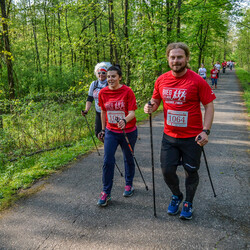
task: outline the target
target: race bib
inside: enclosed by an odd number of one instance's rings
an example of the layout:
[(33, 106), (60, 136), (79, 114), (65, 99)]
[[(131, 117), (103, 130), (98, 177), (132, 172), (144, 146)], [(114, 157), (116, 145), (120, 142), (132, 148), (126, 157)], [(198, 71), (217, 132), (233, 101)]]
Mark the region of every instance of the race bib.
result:
[(117, 117), (120, 121), (120, 119), (124, 119), (125, 117), (125, 112), (123, 111), (107, 111), (108, 122), (113, 124), (117, 123), (116, 119)]
[(184, 111), (180, 111), (168, 110), (167, 113), (167, 125), (178, 127), (187, 127), (188, 113), (189, 112)]

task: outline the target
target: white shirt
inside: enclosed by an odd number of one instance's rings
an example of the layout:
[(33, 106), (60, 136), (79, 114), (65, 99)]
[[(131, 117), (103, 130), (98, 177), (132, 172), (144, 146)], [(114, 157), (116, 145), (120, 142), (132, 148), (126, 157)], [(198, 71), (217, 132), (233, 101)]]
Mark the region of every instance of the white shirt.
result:
[(199, 68), (199, 71), (198, 72), (201, 77), (205, 78), (206, 76), (206, 72), (207, 72), (205, 68)]
[(215, 64), (215, 67), (218, 69), (216, 70), (220, 70), (221, 66), (220, 64)]

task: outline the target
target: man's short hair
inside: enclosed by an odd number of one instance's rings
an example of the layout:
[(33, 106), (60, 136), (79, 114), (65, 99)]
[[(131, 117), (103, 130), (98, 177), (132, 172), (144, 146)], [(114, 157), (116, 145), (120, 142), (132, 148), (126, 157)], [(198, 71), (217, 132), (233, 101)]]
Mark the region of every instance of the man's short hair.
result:
[(184, 50), (186, 57), (190, 58), (188, 57), (190, 57), (190, 52), (189, 48), (185, 43), (179, 42), (174, 42), (176, 43), (171, 43), (167, 46), (166, 53), (167, 57), (168, 57), (171, 50), (176, 49), (180, 49)]

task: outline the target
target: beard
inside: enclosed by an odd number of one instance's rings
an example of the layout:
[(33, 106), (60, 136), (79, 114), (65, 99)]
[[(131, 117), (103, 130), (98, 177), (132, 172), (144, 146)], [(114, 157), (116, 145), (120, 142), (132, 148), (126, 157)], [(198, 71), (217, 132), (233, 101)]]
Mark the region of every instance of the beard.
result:
[[(186, 61), (185, 65), (178, 64), (170, 66), (171, 70), (176, 73), (180, 73), (184, 71), (187, 67), (187, 63)], [(180, 68), (176, 69), (175, 70), (175, 66), (182, 66)]]

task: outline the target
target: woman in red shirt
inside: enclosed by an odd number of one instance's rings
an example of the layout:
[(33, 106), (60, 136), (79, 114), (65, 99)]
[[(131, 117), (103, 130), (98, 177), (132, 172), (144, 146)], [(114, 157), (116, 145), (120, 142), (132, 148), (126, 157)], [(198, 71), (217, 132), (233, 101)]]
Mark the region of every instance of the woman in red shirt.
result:
[[(104, 154), (103, 175), (102, 179), (103, 183), (103, 190), (101, 193), (97, 204), (100, 206), (106, 206), (111, 199), (111, 192), (113, 181), (115, 161), (115, 152), (119, 144), (123, 152), (125, 171), (125, 180), (126, 184), (123, 196), (126, 197), (132, 196), (134, 192), (133, 183), (135, 168), (134, 160), (122, 131), (123, 129), (127, 135), (133, 150), (137, 139), (137, 129), (136, 124), (135, 111), (137, 108), (135, 95), (129, 86), (124, 85), (120, 82), (122, 78), (122, 73), (119, 64), (115, 66), (112, 66), (108, 69), (107, 74), (108, 86), (102, 89), (99, 94), (99, 105), (101, 109), (102, 130), (99, 134), (99, 138), (105, 138), (104, 143)], [(119, 121), (117, 124), (117, 117)]]

